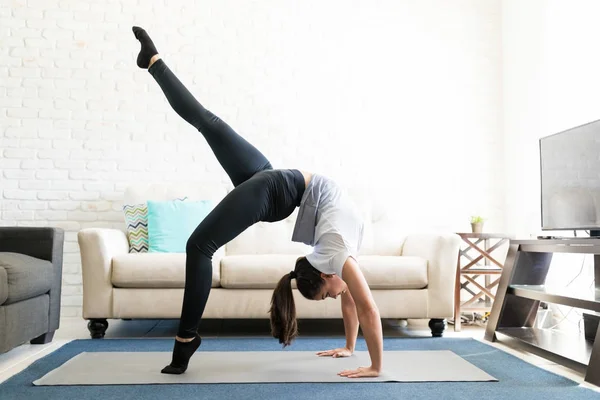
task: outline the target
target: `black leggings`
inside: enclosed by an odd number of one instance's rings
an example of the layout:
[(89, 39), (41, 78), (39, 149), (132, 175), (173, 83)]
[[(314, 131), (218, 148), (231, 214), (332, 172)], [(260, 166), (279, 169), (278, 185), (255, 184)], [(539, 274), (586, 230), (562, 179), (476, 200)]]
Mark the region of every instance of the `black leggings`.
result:
[(238, 134), (227, 124), (201, 105), (178, 79), (161, 59), (154, 63), (148, 70), (158, 83), (175, 112), (201, 132), (235, 187), (202, 221), (189, 238), (186, 247), (186, 263), (185, 286), (181, 317), (177, 335), (182, 338), (190, 338), (195, 336), (210, 293), (212, 281), (212, 256), (220, 248), (255, 223), (261, 221), (274, 222), (287, 218), (300, 203), (305, 187), (304, 178), (300, 171), (291, 169), (275, 170), (263, 154)]

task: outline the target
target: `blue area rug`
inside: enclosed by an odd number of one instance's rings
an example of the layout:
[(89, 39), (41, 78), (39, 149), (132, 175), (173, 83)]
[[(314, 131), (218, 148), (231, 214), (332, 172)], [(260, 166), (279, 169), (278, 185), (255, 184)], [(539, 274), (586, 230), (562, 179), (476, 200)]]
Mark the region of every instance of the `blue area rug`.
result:
[[(450, 350), (498, 379), (499, 382), (381, 383), (344, 383), (234, 384), (127, 385), (89, 386), (33, 386), (32, 382), (81, 352), (107, 351), (172, 351), (173, 339), (125, 339), (75, 340), (37, 361), (20, 373), (0, 384), (0, 400), (42, 399), (59, 399), (64, 400), (95, 399), (101, 400), (148, 399), (166, 400), (177, 399), (308, 399), (312, 400), (338, 398), (351, 399), (469, 399), (528, 400), (532, 399), (555, 400), (600, 399), (600, 393), (581, 387), (575, 382), (527, 363), (516, 357), (474, 339), (450, 338), (385, 338), (384, 348), (390, 350)], [(201, 351), (282, 351), (281, 346), (272, 338), (249, 338), (231, 339), (218, 338), (204, 340), (201, 349), (194, 357), (202, 357)], [(316, 351), (339, 347), (342, 342), (338, 339), (300, 338), (284, 351)], [(367, 351), (363, 338), (358, 341), (356, 350)]]

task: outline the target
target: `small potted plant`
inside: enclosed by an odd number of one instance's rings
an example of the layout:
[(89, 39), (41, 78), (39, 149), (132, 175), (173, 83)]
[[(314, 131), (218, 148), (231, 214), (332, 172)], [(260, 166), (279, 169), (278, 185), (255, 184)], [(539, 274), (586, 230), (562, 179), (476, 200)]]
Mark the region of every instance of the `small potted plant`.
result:
[(482, 233), (483, 230), (484, 218), (480, 216), (472, 216), (470, 220), (473, 234), (474, 233)]

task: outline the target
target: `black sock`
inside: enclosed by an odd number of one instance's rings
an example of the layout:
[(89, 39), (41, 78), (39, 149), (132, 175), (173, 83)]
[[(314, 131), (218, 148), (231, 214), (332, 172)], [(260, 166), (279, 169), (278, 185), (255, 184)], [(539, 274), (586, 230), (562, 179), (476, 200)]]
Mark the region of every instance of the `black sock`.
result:
[(192, 341), (186, 342), (182, 342), (175, 340), (172, 359), (172, 363), (161, 370), (162, 373), (171, 374), (182, 374), (186, 370), (188, 366), (189, 360), (195, 351), (197, 350), (201, 343), (201, 338), (197, 335)]
[(141, 68), (147, 69), (149, 65), (151, 58), (158, 53), (152, 41), (146, 31), (140, 27), (134, 26), (132, 29), (135, 36), (141, 43), (141, 49), (138, 55), (137, 60), (137, 65)]

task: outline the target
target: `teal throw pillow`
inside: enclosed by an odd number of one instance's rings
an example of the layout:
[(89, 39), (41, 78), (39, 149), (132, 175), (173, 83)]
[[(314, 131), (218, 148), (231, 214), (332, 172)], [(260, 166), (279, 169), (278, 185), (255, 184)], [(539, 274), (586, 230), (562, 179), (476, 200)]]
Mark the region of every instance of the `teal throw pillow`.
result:
[(188, 239), (192, 233), (204, 218), (209, 214), (212, 209), (212, 202), (208, 200), (198, 201), (185, 201), (176, 200), (172, 201), (148, 201), (148, 253), (185, 253), (186, 244)]

